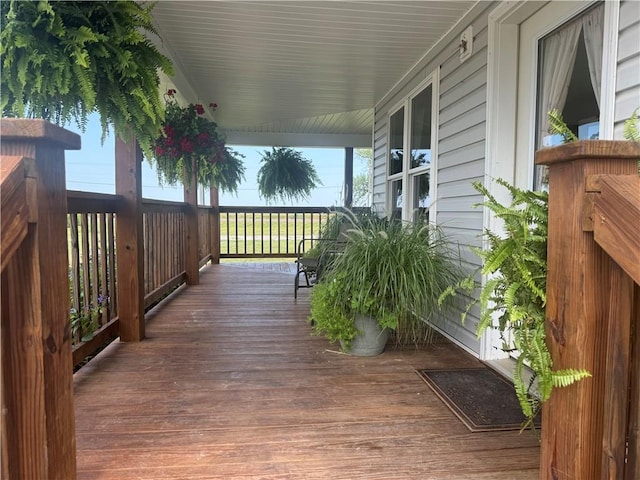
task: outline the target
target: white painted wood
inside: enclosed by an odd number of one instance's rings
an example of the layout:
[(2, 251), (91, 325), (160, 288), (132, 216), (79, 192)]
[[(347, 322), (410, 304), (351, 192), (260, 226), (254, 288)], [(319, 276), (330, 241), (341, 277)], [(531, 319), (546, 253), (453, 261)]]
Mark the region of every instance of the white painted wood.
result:
[[(613, 0), (605, 3), (603, 42), (606, 47), (604, 50), (602, 62), (602, 81), (599, 104), (600, 110), (600, 114), (599, 139), (610, 140), (614, 139), (615, 119), (615, 104), (617, 76), (619, 23), (620, 11), (620, 4), (619, 0)], [(640, 48), (640, 35), (635, 35), (632, 41), (635, 45), (636, 53)]]
[(201, 1), (157, 2), (153, 12), (154, 21), (162, 39), (159, 45), (173, 59), (176, 69), (175, 85), (189, 102), (218, 102), (215, 120), (236, 139), (251, 138), (255, 132), (291, 134), (288, 138), (306, 134), (345, 135), (371, 135), (372, 115), (367, 121), (351, 123), (348, 119), (352, 111), (369, 110), (422, 59), (426, 51), (445, 38), (465, 14), (476, 5), (475, 1), (438, 2), (420, 1), (379, 2), (375, 1), (235, 2)]
[[(619, 29), (616, 76), (615, 83), (615, 101), (613, 115), (614, 130), (611, 136), (616, 139), (623, 139), (624, 122), (629, 118), (635, 109), (640, 109), (640, 1), (626, 0), (619, 4)], [(612, 17), (616, 18), (613, 12)]]

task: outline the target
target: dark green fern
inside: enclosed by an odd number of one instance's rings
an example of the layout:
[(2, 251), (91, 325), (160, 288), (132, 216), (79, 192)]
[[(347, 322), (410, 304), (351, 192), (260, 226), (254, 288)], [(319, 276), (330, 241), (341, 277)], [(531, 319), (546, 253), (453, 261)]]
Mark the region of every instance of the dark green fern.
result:
[[(500, 333), (505, 351), (518, 351), (514, 379), (515, 390), (524, 414), (531, 419), (536, 415), (541, 404), (549, 398), (554, 387), (566, 386), (590, 375), (587, 371), (571, 369), (554, 371), (552, 359), (545, 342), (545, 306), (546, 302), (548, 193), (520, 190), (500, 179), (496, 181), (510, 192), (513, 201), (508, 205), (503, 205), (479, 182), (474, 183), (474, 187), (487, 198), (479, 205), (487, 208), (503, 221), (505, 233), (501, 236), (487, 230), (484, 235), (489, 244), (486, 250), (473, 249), (484, 262), (480, 272), (488, 278), (483, 287), (474, 280), (475, 272), (455, 286), (447, 290), (441, 298), (453, 295), (459, 290), (470, 292), (481, 286), (479, 301), (482, 313), (477, 332), (479, 337), (489, 328), (496, 328)], [(533, 373), (533, 381), (526, 381), (524, 376), (525, 364)], [(468, 311), (475, 302), (466, 306)]]
[(74, 120), (82, 129), (86, 124), (88, 115), (96, 110), (99, 114), (104, 136), (112, 125), (117, 135), (125, 139), (132, 130), (143, 148), (148, 151), (151, 140), (157, 136), (165, 112), (159, 89), (159, 70), (171, 75), (172, 69), (170, 61), (146, 38), (145, 33), (156, 34), (151, 15), (153, 4), (145, 6), (133, 1), (23, 1), (1, 1), (2, 31), (0, 35), (0, 62), (2, 69), (0, 104), (3, 116), (43, 118), (64, 126)]
[(258, 171), (257, 180), (260, 196), (269, 202), (278, 200), (287, 201), (303, 200), (309, 197), (312, 190), (322, 184), (311, 161), (303, 157), (300, 152), (288, 147), (273, 147), (271, 151), (265, 151), (262, 156), (262, 165)]

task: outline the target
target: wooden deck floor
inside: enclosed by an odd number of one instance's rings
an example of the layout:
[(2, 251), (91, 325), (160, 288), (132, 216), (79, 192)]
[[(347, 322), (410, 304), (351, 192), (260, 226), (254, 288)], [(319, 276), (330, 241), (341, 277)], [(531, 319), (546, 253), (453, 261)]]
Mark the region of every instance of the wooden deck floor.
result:
[(538, 439), (531, 432), (470, 433), (413, 371), (417, 368), (476, 365), (476, 360), (448, 343), (438, 343), (423, 351), (389, 349), (376, 358), (357, 358), (330, 352), (337, 349), (321, 337), (311, 336), (307, 323), (309, 290), (303, 290), (295, 303), (291, 274), (232, 265), (211, 266), (201, 277), (201, 285), (175, 293), (173, 299), (150, 313), (145, 341), (138, 343), (114, 343), (75, 375), (78, 479), (485, 479), (537, 479), (539, 452)]

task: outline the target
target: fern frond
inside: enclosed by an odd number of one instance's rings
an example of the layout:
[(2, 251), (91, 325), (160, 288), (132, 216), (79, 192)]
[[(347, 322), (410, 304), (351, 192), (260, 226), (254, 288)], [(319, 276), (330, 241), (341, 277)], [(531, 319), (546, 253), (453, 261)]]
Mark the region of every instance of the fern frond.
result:
[(585, 378), (591, 377), (591, 375), (588, 371), (584, 370), (570, 369), (565, 369), (552, 372), (552, 379), (554, 387), (566, 387), (576, 382)]
[(630, 118), (625, 121), (623, 129), (623, 139), (630, 141), (640, 142), (640, 128), (639, 123), (638, 108), (633, 113)]
[(563, 138), (563, 143), (567, 143), (571, 142), (578, 141), (578, 137), (571, 131), (563, 120), (562, 115), (556, 108), (548, 112), (549, 129), (549, 133), (554, 134), (558, 134)]

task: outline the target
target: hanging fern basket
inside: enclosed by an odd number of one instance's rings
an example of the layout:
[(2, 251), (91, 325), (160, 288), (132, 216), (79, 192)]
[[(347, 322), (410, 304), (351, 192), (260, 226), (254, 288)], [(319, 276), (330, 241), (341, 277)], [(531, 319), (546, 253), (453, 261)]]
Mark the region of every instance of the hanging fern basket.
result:
[(132, 1), (13, 1), (0, 1), (2, 30), (0, 34), (0, 63), (3, 69), (0, 88), (0, 106), (4, 117), (42, 118), (63, 126), (73, 120), (83, 128), (86, 124), (88, 115), (95, 111), (99, 113), (104, 137), (111, 126), (116, 134), (125, 139), (132, 130), (144, 151), (148, 150), (161, 125), (165, 110), (159, 92), (159, 71), (172, 75), (172, 64), (148, 39), (146, 34), (156, 34), (151, 13), (154, 4), (147, 5)]
[(258, 172), (257, 181), (260, 196), (270, 203), (280, 200), (284, 202), (291, 201), (291, 202), (304, 200), (310, 197), (311, 191), (322, 184), (311, 161), (303, 157), (300, 152), (288, 147), (273, 147), (271, 151), (264, 151), (261, 161), (262, 165)]

